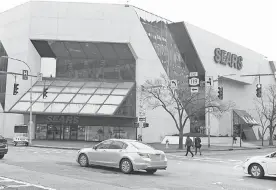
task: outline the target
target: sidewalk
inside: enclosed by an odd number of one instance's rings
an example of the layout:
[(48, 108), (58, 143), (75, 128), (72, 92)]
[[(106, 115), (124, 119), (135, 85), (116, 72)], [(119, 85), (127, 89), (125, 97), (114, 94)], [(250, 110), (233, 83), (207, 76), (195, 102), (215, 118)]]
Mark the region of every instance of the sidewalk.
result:
[[(65, 149), (78, 150), (82, 148), (87, 148), (92, 147), (96, 144), (98, 143), (94, 142), (74, 141), (58, 141), (38, 140), (33, 140), (32, 143), (32, 147), (49, 148), (61, 149)], [(262, 147), (260, 142), (258, 143), (252, 144), (252, 146), (237, 147), (233, 147), (229, 145), (223, 146), (212, 145), (209, 149), (207, 145), (203, 145), (201, 150), (204, 151), (227, 151), (238, 150), (255, 149), (274, 148), (277, 146), (270, 147), (268, 146), (268, 142), (263, 143), (267, 146)], [(178, 145), (170, 145), (167, 149), (164, 144), (158, 143), (148, 143), (148, 144), (156, 149), (161, 150), (167, 153), (182, 152), (186, 151), (185, 150), (185, 146), (183, 150), (178, 149)], [(10, 139), (8, 143), (12, 144)]]

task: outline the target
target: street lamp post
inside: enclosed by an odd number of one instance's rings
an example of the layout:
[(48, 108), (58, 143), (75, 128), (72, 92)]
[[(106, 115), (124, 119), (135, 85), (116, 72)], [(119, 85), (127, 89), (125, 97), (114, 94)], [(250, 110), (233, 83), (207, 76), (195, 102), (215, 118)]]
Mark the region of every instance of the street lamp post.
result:
[(1, 56), (4, 58), (5, 58), (21, 62), (25, 64), (28, 68), (30, 72), (30, 87), (31, 85), (30, 90), (30, 116), (29, 121), (30, 119), (29, 124), (29, 145), (33, 144), (32, 143), (32, 124), (33, 126), (32, 117), (32, 85), (33, 87), (32, 82), (32, 77), (31, 73), (32, 73), (30, 66), (25, 62), (19, 59), (14, 58), (6, 56)]

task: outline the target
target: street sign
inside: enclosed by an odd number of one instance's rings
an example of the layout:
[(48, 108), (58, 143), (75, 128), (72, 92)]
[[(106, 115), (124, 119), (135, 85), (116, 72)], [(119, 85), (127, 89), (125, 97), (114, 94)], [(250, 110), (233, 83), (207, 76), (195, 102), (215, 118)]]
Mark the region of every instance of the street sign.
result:
[(198, 76), (198, 72), (190, 72), (189, 75), (191, 77), (193, 77)]
[(145, 122), (146, 121), (146, 117), (140, 117), (139, 120), (141, 122)]
[(178, 80), (171, 80), (170, 83), (170, 87), (172, 90), (176, 90), (178, 88), (177, 81)]
[(214, 85), (213, 78), (212, 76), (209, 76), (205, 78), (205, 85), (208, 86), (213, 86)]
[(37, 76), (37, 81), (42, 81), (42, 73), (38, 73)]
[(195, 77), (189, 77), (189, 87), (193, 87), (200, 86), (200, 81), (198, 77), (197, 76)]
[(28, 80), (28, 70), (23, 70), (22, 75), (22, 79), (24, 80)]
[(189, 87), (193, 87), (200, 86), (200, 82), (198, 74), (198, 72), (190, 72), (189, 75), (188, 79)]
[(190, 87), (191, 89), (191, 93), (198, 93), (198, 89), (199, 91), (198, 87)]

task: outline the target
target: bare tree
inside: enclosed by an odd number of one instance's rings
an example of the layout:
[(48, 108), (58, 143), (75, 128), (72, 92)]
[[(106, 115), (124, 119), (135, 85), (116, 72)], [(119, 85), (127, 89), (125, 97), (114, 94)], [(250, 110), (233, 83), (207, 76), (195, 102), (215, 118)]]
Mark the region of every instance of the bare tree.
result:
[(269, 141), (269, 145), (273, 145), (273, 134), (275, 130), (276, 126), (276, 86), (274, 83), (273, 85), (269, 85), (263, 93), (263, 96), (260, 98), (256, 98), (256, 104), (258, 108), (258, 114), (262, 116), (266, 121), (263, 122), (267, 123), (267, 125), (265, 130), (268, 129), (269, 129), (269, 134), (270, 136)]
[(260, 106), (256, 104), (255, 109), (255, 110), (257, 113), (259, 118), (259, 122), (261, 126), (262, 130), (262, 135), (261, 133), (262, 139), (262, 147), (264, 144), (264, 136), (267, 130), (269, 125), (267, 125), (268, 121), (262, 113), (262, 110)]
[(176, 89), (172, 89), (169, 84), (169, 81), (166, 76), (162, 75), (161, 78), (156, 79), (152, 81), (147, 81), (143, 86), (142, 92), (144, 99), (148, 106), (154, 109), (158, 107), (162, 107), (172, 118), (179, 132), (179, 149), (183, 149), (183, 134), (184, 128), (188, 120), (194, 117), (197, 117), (201, 111), (205, 113), (207, 112), (207, 108), (209, 108), (211, 113), (217, 117), (219, 117), (225, 112), (229, 110), (232, 105), (231, 103), (225, 104), (217, 98), (216, 93), (211, 90), (206, 94), (203, 86), (202, 93), (195, 93), (191, 94), (189, 87), (184, 87)]

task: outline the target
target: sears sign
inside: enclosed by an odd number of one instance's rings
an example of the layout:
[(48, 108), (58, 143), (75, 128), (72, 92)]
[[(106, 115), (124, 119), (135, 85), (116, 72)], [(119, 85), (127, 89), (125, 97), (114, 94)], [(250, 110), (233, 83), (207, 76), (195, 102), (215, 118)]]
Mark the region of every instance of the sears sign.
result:
[(235, 68), (239, 70), (241, 70), (243, 65), (242, 63), (243, 59), (242, 56), (239, 56), (230, 52), (228, 52), (219, 48), (216, 48), (214, 51), (214, 61), (223, 65), (227, 65), (233, 68)]

